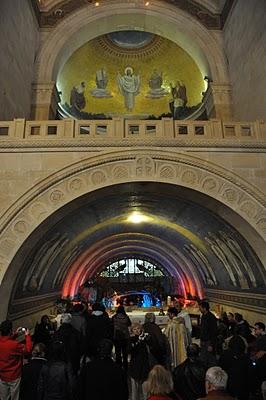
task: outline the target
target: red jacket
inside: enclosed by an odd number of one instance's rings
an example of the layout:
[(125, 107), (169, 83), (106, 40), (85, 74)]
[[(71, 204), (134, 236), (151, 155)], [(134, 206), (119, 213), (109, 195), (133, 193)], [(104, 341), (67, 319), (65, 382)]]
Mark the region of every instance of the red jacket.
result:
[(0, 378), (2, 381), (9, 382), (13, 381), (17, 379), (21, 376), (22, 367), (23, 363), (23, 355), (26, 353), (30, 353), (32, 346), (31, 338), (30, 335), (25, 335), (26, 343), (25, 345), (18, 342), (14, 337), (10, 336), (0, 336)]

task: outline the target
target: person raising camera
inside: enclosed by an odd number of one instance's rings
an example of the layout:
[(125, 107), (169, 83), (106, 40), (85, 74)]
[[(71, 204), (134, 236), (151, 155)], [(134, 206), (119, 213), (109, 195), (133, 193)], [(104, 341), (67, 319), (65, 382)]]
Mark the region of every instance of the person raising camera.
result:
[[(14, 334), (13, 332), (12, 321), (6, 320), (1, 323), (0, 328), (1, 335), (0, 338), (0, 398), (2, 399), (19, 400), (19, 389), (21, 377), (23, 361), (23, 356), (26, 354), (31, 352), (32, 344), (29, 330), (24, 328), (18, 328)], [(16, 339), (19, 332), (25, 333), (25, 344), (19, 343)]]

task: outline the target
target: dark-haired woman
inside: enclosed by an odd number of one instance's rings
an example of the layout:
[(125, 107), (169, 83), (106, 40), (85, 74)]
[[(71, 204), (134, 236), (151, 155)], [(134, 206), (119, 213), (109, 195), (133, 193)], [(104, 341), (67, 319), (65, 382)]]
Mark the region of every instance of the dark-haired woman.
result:
[(130, 338), (129, 329), (131, 323), (130, 319), (126, 313), (124, 308), (121, 304), (117, 309), (115, 314), (112, 318), (113, 325), (114, 329), (114, 342), (116, 358), (116, 363), (122, 366), (126, 371), (128, 366), (128, 358), (129, 336)]
[(221, 355), (219, 363), (223, 370), (227, 371), (228, 377), (227, 390), (231, 395), (239, 400), (248, 400), (253, 385), (252, 383), (254, 379), (254, 369), (252, 363), (250, 359), (246, 353), (246, 344), (243, 338), (238, 335), (234, 335), (230, 340), (228, 344), (228, 350), (225, 350)]

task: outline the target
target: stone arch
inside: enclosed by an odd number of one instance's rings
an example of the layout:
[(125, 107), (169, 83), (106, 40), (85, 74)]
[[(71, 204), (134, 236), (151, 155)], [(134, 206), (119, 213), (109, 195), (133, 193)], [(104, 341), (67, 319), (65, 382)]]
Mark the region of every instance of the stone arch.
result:
[[(144, 181), (149, 182), (168, 183), (189, 188), (207, 195), (225, 205), (235, 213), (243, 218), (247, 225), (252, 227), (258, 237), (265, 238), (265, 222), (266, 218), (265, 207), (265, 200), (263, 194), (236, 175), (214, 164), (207, 163), (191, 155), (169, 151), (141, 149), (137, 150), (130, 149), (122, 151), (109, 152), (77, 162), (51, 175), (36, 185), (10, 207), (0, 221), (1, 230), (0, 235), (0, 281), (2, 281), (10, 263), (20, 247), (30, 234), (48, 217), (65, 205), (83, 195), (92, 192), (97, 189), (121, 183), (138, 182)], [(119, 166), (128, 172), (121, 175)], [(171, 168), (171, 174), (164, 172)]]
[(170, 4), (154, 0), (147, 9), (142, 2), (136, 6), (135, 2), (119, 1), (114, 0), (111, 6), (104, 3), (99, 8), (89, 4), (73, 13), (56, 26), (47, 36), (38, 56), (36, 64), (36, 82), (47, 83), (55, 80), (60, 69), (72, 53), (83, 44), (94, 37), (116, 30), (135, 29), (146, 30), (170, 39), (185, 49), (194, 59), (198, 65), (203, 75), (209, 75), (217, 83), (228, 83), (229, 81), (226, 63), (217, 32), (209, 30), (187, 13)]
[(104, 239), (88, 249), (77, 258), (69, 271), (66, 271), (64, 279), (62, 283), (63, 288), (62, 292), (65, 296), (70, 295), (74, 295), (77, 291), (78, 287), (87, 280), (93, 277), (94, 274), (101, 269), (103, 262), (119, 254), (119, 256), (134, 252), (135, 248), (141, 249), (142, 253), (147, 255), (163, 265), (165, 270), (173, 277), (179, 280), (181, 285), (180, 291), (185, 297), (186, 291), (203, 298), (203, 289), (204, 283), (201, 279), (201, 275), (192, 264), (188, 264), (188, 260), (178, 250), (161, 238), (156, 238), (146, 234), (127, 234), (125, 240), (125, 235), (120, 234), (115, 237)]

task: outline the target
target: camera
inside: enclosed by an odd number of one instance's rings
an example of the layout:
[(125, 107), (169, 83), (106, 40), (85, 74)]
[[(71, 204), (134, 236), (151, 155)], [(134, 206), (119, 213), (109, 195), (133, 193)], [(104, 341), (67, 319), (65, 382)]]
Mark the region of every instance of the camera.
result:
[(22, 327), (20, 329), (19, 327), (19, 332), (25, 333), (26, 332), (26, 328)]

